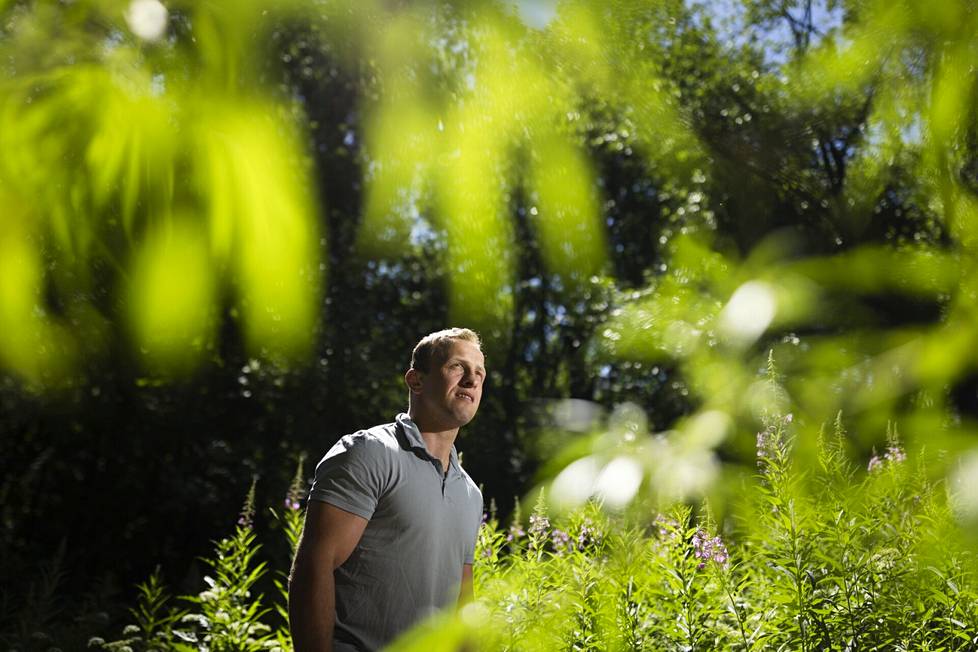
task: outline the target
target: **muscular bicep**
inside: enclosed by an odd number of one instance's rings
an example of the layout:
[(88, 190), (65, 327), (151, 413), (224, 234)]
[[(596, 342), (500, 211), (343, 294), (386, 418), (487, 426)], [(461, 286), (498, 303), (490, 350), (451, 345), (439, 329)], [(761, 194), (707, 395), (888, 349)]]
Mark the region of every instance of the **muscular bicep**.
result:
[(325, 502), (311, 499), (308, 504), (305, 523), (301, 541), (296, 556), (296, 565), (312, 562), (318, 567), (325, 565), (334, 570), (345, 562), (358, 544), (368, 523), (367, 519)]
[(348, 559), (360, 540), (369, 520), (365, 518), (318, 500), (309, 500), (304, 529), (296, 554), (289, 583), (289, 619), (295, 650), (305, 652), (331, 650), (335, 623), (335, 585), (333, 571)]

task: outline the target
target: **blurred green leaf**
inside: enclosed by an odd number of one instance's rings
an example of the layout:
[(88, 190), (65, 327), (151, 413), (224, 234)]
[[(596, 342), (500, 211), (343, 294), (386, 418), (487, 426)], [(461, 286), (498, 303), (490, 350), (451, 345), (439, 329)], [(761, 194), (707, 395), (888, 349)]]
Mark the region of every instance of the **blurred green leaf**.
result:
[(176, 221), (171, 227), (150, 236), (136, 258), (128, 301), (131, 311), (135, 338), (141, 350), (145, 352), (152, 366), (163, 371), (187, 371), (211, 345), (216, 320), (213, 311), (215, 282), (203, 232)]

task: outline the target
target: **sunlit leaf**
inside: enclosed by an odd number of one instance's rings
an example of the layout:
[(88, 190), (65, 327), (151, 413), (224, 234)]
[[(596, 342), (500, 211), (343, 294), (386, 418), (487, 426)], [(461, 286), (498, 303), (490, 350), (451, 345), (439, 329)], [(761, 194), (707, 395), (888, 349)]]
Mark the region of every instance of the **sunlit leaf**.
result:
[(539, 201), (539, 213), (535, 222), (539, 230), (543, 256), (550, 270), (559, 274), (572, 285), (602, 271), (605, 264), (606, 244), (595, 191), (593, 175), (581, 153), (560, 139), (555, 138), (538, 144), (537, 160), (533, 164), (531, 185)]
[(5, 212), (5, 222), (0, 224), (0, 361), (30, 382), (42, 386), (57, 380), (60, 372), (72, 362), (74, 351), (67, 336), (50, 318), (42, 303), (43, 264), (25, 229), (26, 210), (7, 199), (2, 205)]
[(275, 121), (270, 107), (246, 104), (235, 106), (213, 106), (202, 110), (199, 135), (202, 151), (199, 158), (201, 191), (210, 198), (208, 220), (214, 254), (229, 266), (241, 309), (248, 343), (257, 351), (263, 347), (287, 357), (298, 354), (311, 344), (317, 324), (316, 310), (320, 273), (317, 262), (318, 240), (304, 162), (288, 125)]
[(402, 103), (393, 103), (379, 111), (368, 131), (371, 139), (368, 145), (371, 169), (368, 174), (369, 181), (363, 220), (358, 237), (358, 249), (368, 255), (389, 256), (404, 253), (411, 234), (412, 225), (412, 212), (417, 210), (415, 205), (420, 199), (432, 162), (439, 156), (437, 127), (433, 124), (434, 116), (431, 109), (411, 104), (406, 98)]
[(216, 321), (214, 313), (215, 280), (204, 234), (188, 224), (176, 223), (172, 227), (159, 229), (148, 237), (136, 258), (129, 294), (129, 301), (134, 336), (140, 348), (146, 355), (150, 366), (162, 371), (185, 372), (191, 370), (211, 344)]

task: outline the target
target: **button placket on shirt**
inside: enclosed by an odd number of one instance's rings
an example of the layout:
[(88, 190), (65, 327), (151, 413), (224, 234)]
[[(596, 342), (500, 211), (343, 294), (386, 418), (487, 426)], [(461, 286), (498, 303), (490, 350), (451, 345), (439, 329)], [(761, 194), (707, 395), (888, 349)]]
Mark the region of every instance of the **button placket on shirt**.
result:
[[(454, 470), (451, 457), (449, 461), (449, 468), (447, 472), (442, 468), (441, 461), (433, 456), (428, 450), (422, 439), (418, 442), (418, 437), (412, 435), (413, 433), (405, 432), (415, 453), (431, 462), (440, 479), (442, 500), (454, 504), (447, 492), (447, 487), (450, 473)], [(401, 423), (397, 424), (406, 431), (408, 429)]]

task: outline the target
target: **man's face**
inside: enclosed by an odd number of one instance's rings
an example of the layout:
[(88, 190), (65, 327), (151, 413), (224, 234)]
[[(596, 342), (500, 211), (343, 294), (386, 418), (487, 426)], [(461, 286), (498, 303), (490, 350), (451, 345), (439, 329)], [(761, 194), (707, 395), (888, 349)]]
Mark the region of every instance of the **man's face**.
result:
[(480, 349), (473, 343), (462, 340), (452, 340), (440, 355), (433, 356), (428, 373), (420, 374), (420, 384), (414, 400), (432, 426), (442, 429), (458, 428), (468, 423), (475, 415), (479, 407), (485, 375), (484, 357)]

